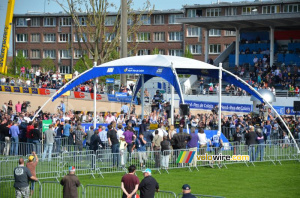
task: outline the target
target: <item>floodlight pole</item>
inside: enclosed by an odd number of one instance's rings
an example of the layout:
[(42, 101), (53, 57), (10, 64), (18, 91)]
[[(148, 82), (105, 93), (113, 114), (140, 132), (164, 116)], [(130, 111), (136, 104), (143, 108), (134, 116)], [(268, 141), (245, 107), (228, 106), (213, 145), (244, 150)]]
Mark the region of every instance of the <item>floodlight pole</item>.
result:
[(142, 121), (144, 118), (144, 74), (141, 75), (142, 84), (141, 97), (141, 101), (142, 107), (141, 110), (142, 108), (141, 117)]
[(171, 115), (171, 125), (174, 125), (174, 87), (175, 86), (171, 85), (171, 113), (170, 111)]
[(218, 101), (219, 105), (218, 103), (218, 134), (222, 135), (221, 134), (221, 122), (222, 110), (221, 112), (222, 106), (222, 63), (219, 63), (219, 86)]
[[(95, 78), (94, 81), (94, 94), (93, 92), (94, 96), (94, 124), (93, 125), (95, 130), (96, 128), (96, 112), (97, 104), (96, 106), (97, 94), (97, 85), (96, 87), (97, 82), (97, 78)], [(97, 62), (94, 62), (94, 67), (96, 67), (97, 66)]]

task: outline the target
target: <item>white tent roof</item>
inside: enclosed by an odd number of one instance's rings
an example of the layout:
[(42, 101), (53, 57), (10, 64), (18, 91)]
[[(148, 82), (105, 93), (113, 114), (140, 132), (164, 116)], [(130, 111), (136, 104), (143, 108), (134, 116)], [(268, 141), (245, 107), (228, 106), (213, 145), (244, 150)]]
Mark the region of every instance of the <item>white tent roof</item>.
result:
[(108, 62), (98, 66), (99, 67), (121, 66), (153, 66), (170, 67), (173, 63), (173, 67), (176, 69), (187, 69), (185, 68), (192, 69), (217, 69), (219, 68), (204, 62), (193, 59), (182, 57), (175, 56), (159, 55), (146, 55), (144, 56), (136, 56), (123, 58), (116, 60)]

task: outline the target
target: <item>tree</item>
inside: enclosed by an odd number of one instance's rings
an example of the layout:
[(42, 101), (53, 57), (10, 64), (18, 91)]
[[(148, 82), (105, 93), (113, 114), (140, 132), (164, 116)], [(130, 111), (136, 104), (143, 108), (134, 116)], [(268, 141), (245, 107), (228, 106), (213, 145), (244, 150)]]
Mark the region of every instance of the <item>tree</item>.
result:
[(41, 61), (40, 66), (43, 70), (43, 71), (47, 71), (46, 72), (50, 70), (55, 71), (56, 71), (55, 63), (54, 62), (51, 58), (47, 57), (48, 58), (45, 58)]
[(159, 52), (158, 48), (154, 48), (151, 53), (153, 55), (159, 54)]
[(193, 58), (193, 56), (188, 46), (186, 46), (185, 53), (184, 52), (184, 57), (189, 58)]
[(93, 61), (90, 59), (89, 59), (88, 55), (84, 55), (83, 58), (79, 59), (76, 63), (73, 69), (74, 69), (74, 72), (77, 71), (80, 73), (81, 73), (88, 69), (86, 65), (86, 64), (90, 67), (94, 66), (93, 65)]
[[(120, 35), (121, 31), (120, 24), (120, 8), (118, 8), (113, 4), (109, 3), (108, 0), (65, 0), (66, 5), (60, 0), (52, 0), (60, 5), (67, 14), (71, 16), (74, 27), (74, 33), (77, 40), (77, 46), (73, 46), (74, 49), (78, 48), (83, 54), (85, 50), (93, 57), (93, 62), (97, 62), (97, 64), (101, 64), (111, 60), (112, 57), (120, 57), (111, 55), (117, 52), (120, 45)], [(151, 14), (149, 10), (150, 6), (149, 0), (144, 0), (146, 1), (143, 8), (137, 12), (133, 12), (131, 8), (133, 4), (133, 0), (128, 0), (128, 14), (129, 12), (128, 20), (132, 22), (128, 26), (128, 37), (136, 36), (137, 29), (143, 24), (141, 17), (147, 10), (147, 15)], [(114, 15), (109, 15), (108, 10), (112, 8), (119, 11)], [(80, 58), (88, 70), (91, 66), (87, 63), (87, 59)], [(134, 48), (134, 44), (130, 47)]]
[(24, 56), (22, 51), (18, 51), (17, 56), (13, 58), (13, 60), (11, 61), (9, 65), (8, 72), (12, 74), (18, 74), (20, 73), (20, 69), (23, 65), (26, 68), (31, 68), (31, 62), (26, 58)]

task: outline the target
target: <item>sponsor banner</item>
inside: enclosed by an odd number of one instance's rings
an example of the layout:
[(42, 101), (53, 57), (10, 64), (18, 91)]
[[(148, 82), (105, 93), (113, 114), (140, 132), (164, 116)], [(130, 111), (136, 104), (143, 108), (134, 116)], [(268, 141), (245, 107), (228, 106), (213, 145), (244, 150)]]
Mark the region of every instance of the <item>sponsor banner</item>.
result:
[[(222, 103), (222, 111), (237, 112), (241, 112), (248, 113), (252, 111), (252, 105), (242, 104), (238, 104)], [(197, 109), (210, 110), (217, 105), (219, 104), (215, 102), (210, 102), (192, 101), (186, 100), (185, 102), (186, 104), (190, 104), (190, 108), (193, 109)]]
[(21, 93), (30, 93), (29, 88), (27, 87), (23, 87), (22, 90), (23, 92)]
[(284, 114), (287, 115), (294, 115), (297, 113), (295, 112), (293, 107), (284, 107)]
[(89, 96), (87, 95), (90, 93), (82, 92), (73, 92), (73, 94), (74, 98), (79, 99), (88, 99)]
[(72, 79), (72, 74), (65, 74), (64, 78), (67, 79)]
[(114, 81), (115, 83), (114, 78), (107, 78), (106, 81), (106, 83), (114, 83)]
[(116, 92), (115, 95), (115, 97), (127, 97), (128, 95), (128, 93), (118, 92)]
[(70, 96), (71, 92), (70, 94), (70, 91), (68, 91), (63, 94), (61, 95), (64, 96)]
[[(115, 95), (109, 94), (107, 94), (108, 98), (109, 101), (112, 102), (116, 102), (129, 103), (131, 102), (132, 96), (120, 97), (115, 97)], [(135, 98), (134, 103), (137, 104), (137, 100)]]
[(42, 120), (42, 132), (44, 132), (49, 129), (49, 124), (50, 126), (52, 124), (52, 120)]
[(33, 94), (39, 94), (39, 89), (37, 88), (29, 88), (30, 91), (31, 89), (30, 93)]
[(13, 92), (20, 93), (22, 93), (22, 87), (13, 87)]
[(42, 95), (50, 95), (51, 94), (50, 89), (39, 88), (39, 94)]
[(283, 106), (273, 106), (276, 111), (281, 115), (284, 115), (285, 113), (285, 107)]
[[(81, 125), (83, 128), (86, 133), (90, 128), (92, 125), (93, 127), (93, 123), (81, 123)], [(100, 124), (98, 123), (96, 124), (96, 128), (97, 130), (99, 126), (103, 126), (106, 127), (106, 131), (107, 130), (107, 126), (110, 124), (104, 124), (106, 123)], [(123, 127), (126, 127), (126, 124), (123, 124)], [(135, 129), (136, 131), (136, 128)]]
[(4, 91), (7, 92), (12, 92), (12, 87), (10, 86), (4, 86)]
[[(108, 98), (106, 94), (97, 94), (96, 97), (97, 95), (96, 100), (103, 101), (108, 101)], [(93, 101), (94, 99), (94, 93), (90, 93), (90, 97)]]

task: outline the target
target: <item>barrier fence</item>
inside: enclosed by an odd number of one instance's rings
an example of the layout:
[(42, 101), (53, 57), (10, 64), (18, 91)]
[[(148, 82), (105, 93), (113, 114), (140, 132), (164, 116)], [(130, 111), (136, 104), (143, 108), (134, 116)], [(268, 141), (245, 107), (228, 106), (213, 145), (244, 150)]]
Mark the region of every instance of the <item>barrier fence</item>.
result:
[[(107, 148), (98, 150), (95, 152), (90, 150), (74, 151), (66, 151), (62, 153), (54, 154), (51, 160), (47, 158), (43, 161), (42, 155), (38, 155), (39, 161), (36, 170), (38, 179), (58, 178), (66, 174), (69, 166), (76, 166), (76, 175), (90, 175), (95, 178), (95, 176), (103, 176), (103, 173), (127, 172), (126, 167), (132, 164), (136, 165), (138, 172), (148, 168), (160, 174), (164, 172), (169, 173), (170, 169), (186, 168), (190, 171), (198, 170), (198, 167), (207, 166), (215, 167), (219, 168), (223, 167), (227, 168), (227, 165), (239, 163), (245, 164), (246, 166), (253, 165), (258, 162), (266, 161), (275, 164), (290, 160), (300, 160), (300, 156), (294, 143), (287, 143), (277, 139), (276, 141), (265, 144), (257, 144), (249, 146), (245, 145), (240, 145), (235, 143), (227, 145), (223, 147), (208, 147), (193, 149), (184, 149), (160, 151), (151, 151), (139, 152), (135, 150), (132, 152), (128, 152), (127, 149), (112, 153), (112, 150)], [(13, 179), (13, 170), (18, 164), (18, 160), (20, 156), (5, 156), (0, 158), (0, 179)], [(220, 161), (211, 159), (201, 160), (201, 156), (205, 156), (206, 153), (208, 156), (215, 155), (226, 155), (230, 156), (237, 155), (249, 156), (249, 161), (244, 160), (232, 161), (234, 160)], [(28, 154), (25, 158), (25, 162), (27, 162)]]

